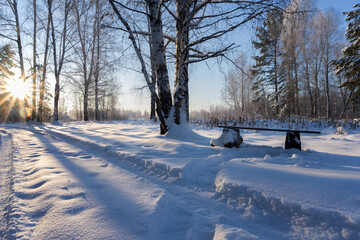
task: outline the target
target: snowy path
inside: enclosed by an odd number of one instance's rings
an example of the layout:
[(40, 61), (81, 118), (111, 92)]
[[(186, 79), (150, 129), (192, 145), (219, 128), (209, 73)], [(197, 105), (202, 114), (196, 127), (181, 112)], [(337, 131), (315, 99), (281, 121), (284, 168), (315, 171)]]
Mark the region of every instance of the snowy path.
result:
[(217, 237), (221, 238), (223, 232), (229, 232), (250, 239), (264, 238), (273, 239), (279, 237), (279, 233), (273, 230), (264, 230), (260, 231), (247, 220), (230, 210), (223, 204), (212, 198), (212, 194), (207, 192), (198, 192), (173, 183), (164, 181), (146, 174), (118, 161), (114, 156), (100, 153), (93, 149), (52, 136), (42, 131), (36, 130), (17, 129), (12, 131), (15, 147), (14, 161), (16, 168), (16, 173), (14, 177), (14, 195), (11, 212), (10, 233), (16, 239), (128, 239), (212, 239), (217, 229)]
[(48, 136), (24, 130), (16, 130), (13, 134), (18, 153), (13, 157), (17, 167), (15, 178), (14, 191), (15, 196), (14, 203), (20, 208), (14, 207), (11, 214), (15, 222), (10, 224), (15, 238), (28, 237), (33, 239), (62, 238), (96, 239), (100, 238), (115, 239), (130, 239), (139, 238), (139, 234), (148, 231), (147, 222), (156, 205), (156, 203), (163, 193), (162, 189), (148, 182), (125, 170), (115, 166), (101, 159), (95, 157), (73, 146), (54, 139)]
[(13, 170), (12, 157), (13, 153), (12, 152), (12, 136), (8, 134), (4, 131), (0, 131), (0, 236), (7, 236), (7, 228), (9, 220), (9, 197), (12, 191), (11, 175)]
[[(316, 139), (304, 136), (306, 151), (283, 150), (283, 136), (246, 133), (246, 143), (239, 149), (210, 148), (208, 139), (220, 136), (218, 130), (198, 129), (202, 136), (186, 130), (178, 136), (158, 136), (157, 125), (124, 123), (107, 124), (103, 123), (80, 123), (67, 126), (41, 125), (9, 125), (2, 128), (2, 158), (9, 153), (11, 158), (1, 162), (0, 179), (8, 192), (2, 195), (1, 204), (10, 207), (10, 217), (6, 218), (6, 211), (2, 211), (1, 222), (11, 221), (1, 230), (17, 239), (160, 239), (355, 239), (360, 237), (359, 211), (360, 185), (360, 152), (357, 146), (360, 141), (359, 133), (339, 136), (328, 133)], [(8, 169), (13, 161), (14, 174)], [(11, 174), (13, 185), (8, 185)], [(8, 204), (6, 195), (10, 195), (10, 204)], [(307, 149), (313, 145), (316, 149)]]

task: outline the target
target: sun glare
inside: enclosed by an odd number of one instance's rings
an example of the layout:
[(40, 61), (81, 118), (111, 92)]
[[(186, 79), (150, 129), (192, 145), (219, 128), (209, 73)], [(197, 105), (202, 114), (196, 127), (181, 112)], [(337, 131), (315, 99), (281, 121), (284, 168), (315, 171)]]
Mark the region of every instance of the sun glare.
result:
[(20, 79), (9, 79), (5, 87), (5, 91), (8, 92), (9, 92), (10, 95), (20, 100), (24, 100), (30, 91), (29, 87)]

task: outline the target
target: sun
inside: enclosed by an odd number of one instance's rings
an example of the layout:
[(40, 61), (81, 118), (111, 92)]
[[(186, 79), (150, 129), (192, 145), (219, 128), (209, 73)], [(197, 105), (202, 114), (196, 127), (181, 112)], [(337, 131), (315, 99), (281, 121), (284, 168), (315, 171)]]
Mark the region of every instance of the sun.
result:
[(12, 96), (20, 100), (24, 100), (30, 92), (30, 88), (25, 84), (25, 82), (20, 79), (8, 79), (5, 86), (5, 92), (7, 92)]

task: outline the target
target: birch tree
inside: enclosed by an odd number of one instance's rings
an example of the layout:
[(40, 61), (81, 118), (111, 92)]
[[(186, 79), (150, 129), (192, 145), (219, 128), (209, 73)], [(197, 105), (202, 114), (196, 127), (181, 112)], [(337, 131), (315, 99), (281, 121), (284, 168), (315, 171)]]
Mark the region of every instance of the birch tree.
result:
[[(165, 119), (169, 117), (172, 104), (170, 85), (166, 59), (164, 42), (162, 18), (160, 4), (160, 0), (146, 0), (147, 5), (149, 10), (149, 15), (151, 35), (152, 56), (151, 60), (154, 66), (157, 85), (158, 87), (159, 101), (160, 107)], [(163, 134), (168, 131), (168, 125), (164, 126), (161, 126), (161, 133)]]
[[(125, 6), (120, 3), (113, 0), (108, 0), (115, 13), (118, 18), (126, 30), (132, 43), (132, 45), (139, 60), (141, 65), (141, 72), (143, 73), (145, 80), (153, 98), (156, 100), (156, 111), (160, 121), (160, 133), (165, 134), (168, 130), (168, 126), (167, 119), (169, 116), (172, 104), (170, 87), (168, 74), (165, 55), (165, 49), (162, 28), (161, 12), (159, 6), (160, 1), (156, 0), (149, 0), (146, 2), (149, 10), (151, 37), (151, 43), (153, 50), (152, 59), (155, 69), (156, 80), (158, 93), (155, 91), (148, 73), (144, 59), (135, 37), (135, 31), (130, 26), (121, 13), (115, 4), (124, 8)], [(146, 13), (143, 13), (146, 17)]]
[[(175, 111), (174, 122), (180, 124), (180, 113), (182, 108), (186, 115), (187, 120), (189, 113), (188, 65), (194, 63), (217, 57), (222, 56), (234, 46), (234, 41), (225, 41), (227, 35), (232, 32), (265, 13), (273, 6), (277, 5), (279, 1), (269, 1), (265, 0), (257, 1), (209, 1), (184, 0), (186, 1), (176, 0), (176, 14), (170, 13), (176, 19), (176, 39), (175, 70), (175, 80), (174, 99)], [(227, 44), (220, 44), (222, 42)]]
[[(181, 124), (181, 112), (185, 113), (185, 122), (188, 118), (189, 106), (189, 93), (188, 84), (189, 80), (188, 69), (189, 64), (199, 62), (211, 58), (222, 56), (227, 51), (231, 49), (234, 43), (223, 44), (217, 47), (216, 41), (220, 41), (229, 33), (266, 12), (274, 2), (270, 1), (204, 1), (200, 2), (193, 0), (175, 1), (175, 8), (172, 1), (146, 0), (148, 12), (142, 12), (138, 9), (133, 9), (118, 2), (114, 1), (110, 1), (114, 9), (116, 8), (115, 4), (123, 9), (142, 14), (150, 18), (150, 29), (152, 53), (154, 53), (152, 60), (155, 64), (155, 71), (158, 89), (160, 106), (165, 118), (169, 118), (169, 114), (173, 101), (174, 106), (174, 115), (169, 121), (177, 124)], [(174, 18), (176, 31), (175, 37), (170, 36), (166, 36), (166, 39), (174, 43), (176, 50), (174, 54), (175, 58), (175, 70), (173, 100), (171, 100), (171, 92), (169, 86), (169, 79), (167, 71), (164, 44), (164, 35), (162, 29), (161, 13), (166, 10), (168, 14)], [(136, 31), (130, 29), (123, 23), (127, 31), (131, 31), (134, 39), (133, 43), (134, 45)], [(140, 49), (136, 54), (141, 55)], [(163, 128), (162, 133), (166, 132)]]
[(43, 122), (44, 116), (43, 116), (45, 108), (45, 103), (44, 105), (46, 90), (46, 80), (48, 65), (49, 49), (50, 41), (51, 19), (52, 15), (49, 14), (50, 12), (48, 7), (46, 12), (48, 13), (47, 16), (46, 20), (44, 24), (45, 34), (45, 39), (43, 56), (43, 60), (41, 68), (41, 74), (39, 90), (39, 100), (37, 116), (37, 121), (41, 123)]

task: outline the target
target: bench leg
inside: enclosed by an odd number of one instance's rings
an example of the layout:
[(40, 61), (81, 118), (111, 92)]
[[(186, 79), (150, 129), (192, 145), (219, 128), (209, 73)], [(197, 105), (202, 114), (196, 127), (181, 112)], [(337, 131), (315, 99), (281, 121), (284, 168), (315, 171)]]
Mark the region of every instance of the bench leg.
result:
[(294, 148), (299, 149), (301, 152), (301, 147), (300, 132), (296, 131), (288, 131), (290, 132), (286, 132), (285, 149), (289, 149)]

